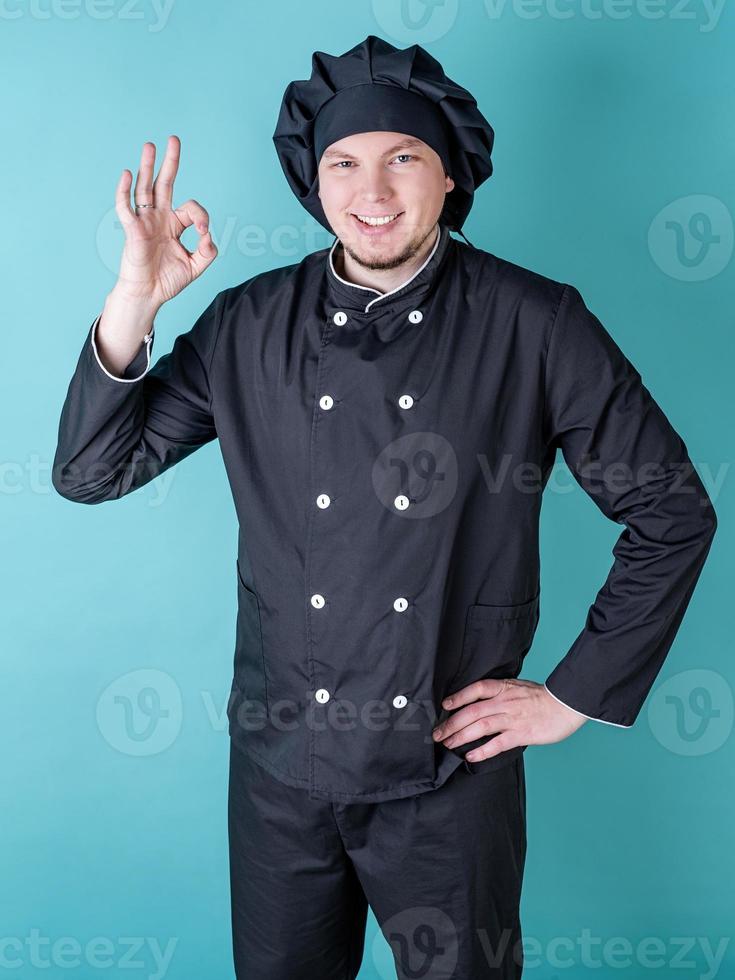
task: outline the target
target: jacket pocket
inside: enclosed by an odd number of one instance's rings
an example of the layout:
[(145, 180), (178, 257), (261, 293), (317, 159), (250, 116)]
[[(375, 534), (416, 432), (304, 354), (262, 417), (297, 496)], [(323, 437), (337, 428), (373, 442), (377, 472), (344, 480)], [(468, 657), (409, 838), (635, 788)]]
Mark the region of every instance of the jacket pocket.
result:
[(478, 604), (470, 605), (467, 610), (459, 667), (450, 684), (448, 691), (454, 691), (480, 679), (493, 678), (517, 677), (520, 672), (524, 658), (531, 645), (539, 619), (539, 593), (524, 603), (508, 605), (496, 605)]
[(264, 653), (261, 628), (260, 609), (257, 594), (244, 583), (238, 562), (236, 563), (238, 588), (238, 604), (234, 666), (234, 680), (237, 687), (247, 698), (267, 706), (267, 689)]

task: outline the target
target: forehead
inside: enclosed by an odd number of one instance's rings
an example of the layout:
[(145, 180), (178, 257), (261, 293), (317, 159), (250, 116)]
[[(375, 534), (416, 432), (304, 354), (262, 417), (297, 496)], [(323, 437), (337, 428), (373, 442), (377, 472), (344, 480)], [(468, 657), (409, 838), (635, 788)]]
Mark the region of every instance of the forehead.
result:
[(376, 131), (355, 134), (341, 138), (328, 146), (322, 155), (322, 159), (337, 157), (368, 155), (379, 155), (411, 149), (415, 150), (428, 148), (426, 143), (415, 137), (403, 133), (384, 131)]

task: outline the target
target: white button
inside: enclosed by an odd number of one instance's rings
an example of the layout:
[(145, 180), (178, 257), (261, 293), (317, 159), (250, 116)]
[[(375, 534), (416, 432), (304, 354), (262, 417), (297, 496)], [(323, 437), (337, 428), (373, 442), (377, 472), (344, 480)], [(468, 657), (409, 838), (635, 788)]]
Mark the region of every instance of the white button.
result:
[(403, 409), (408, 409), (412, 407), (414, 403), (413, 397), (407, 394), (399, 396), (398, 402), (399, 406)]
[(394, 500), (394, 504), (397, 510), (404, 510), (408, 508), (410, 502), (408, 497), (404, 495), (398, 495)]
[(321, 493), (317, 498), (317, 504), (320, 508), (324, 509), (329, 507), (331, 501), (329, 496), (325, 493)]
[(339, 326), (344, 325), (347, 321), (347, 316), (343, 311), (339, 311), (334, 314), (333, 319), (334, 323)]
[(333, 405), (333, 399), (330, 395), (326, 394), (320, 398), (319, 404), (321, 408), (325, 410), (331, 409)]
[(329, 692), (325, 689), (318, 689), (315, 694), (315, 699), (320, 703), (325, 703), (329, 700), (330, 696)]
[(393, 706), (397, 708), (402, 708), (406, 706), (407, 702), (407, 698), (403, 695), (397, 695), (393, 700)]
[(408, 602), (406, 598), (402, 597), (399, 597), (394, 600), (393, 607), (395, 611), (401, 612), (406, 610), (408, 606)]
[(317, 608), (321, 608), (325, 605), (325, 601), (323, 596), (319, 594), (315, 594), (311, 596), (311, 603), (313, 607)]
[(414, 310), (409, 313), (408, 316), (409, 321), (413, 323), (419, 323), (423, 318), (423, 313), (419, 310)]

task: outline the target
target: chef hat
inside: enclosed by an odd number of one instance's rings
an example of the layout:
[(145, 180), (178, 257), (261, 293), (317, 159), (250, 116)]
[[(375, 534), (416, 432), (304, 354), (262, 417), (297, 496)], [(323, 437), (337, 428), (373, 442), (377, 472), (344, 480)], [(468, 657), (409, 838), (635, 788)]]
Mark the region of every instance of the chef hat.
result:
[(273, 139), (287, 181), (300, 202), (327, 230), (334, 234), (318, 198), (318, 164), (323, 150), (337, 139), (360, 132), (393, 131), (418, 137), (436, 150), (455, 186), (446, 196), (440, 222), (459, 232), (472, 206), (474, 190), (493, 173), (491, 154), (495, 133), (470, 93), (446, 76), (439, 62), (417, 43), (402, 50), (371, 34), (365, 40), (342, 55), (334, 56), (318, 51), (312, 55), (312, 71), (310, 79), (292, 81), (285, 90)]

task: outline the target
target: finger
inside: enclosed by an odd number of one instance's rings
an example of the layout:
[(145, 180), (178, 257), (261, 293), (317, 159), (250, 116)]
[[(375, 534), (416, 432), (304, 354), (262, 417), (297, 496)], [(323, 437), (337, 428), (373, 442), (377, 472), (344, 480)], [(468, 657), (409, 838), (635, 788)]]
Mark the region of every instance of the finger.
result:
[(500, 703), (493, 699), (480, 699), (448, 716), (432, 733), (436, 740), (444, 741), (479, 719), (506, 710), (508, 704)]
[(202, 234), (206, 232), (209, 226), (209, 217), (208, 213), (204, 207), (200, 205), (197, 201), (190, 199), (174, 210), (182, 225), (182, 231), (192, 225)]
[(435, 739), (442, 740), (462, 729), (463, 727), (481, 717), (483, 713), (483, 706), (488, 702), (476, 701), (460, 710), (456, 711), (441, 722), (439, 726), (434, 729), (432, 734)]
[(476, 762), (495, 757), (503, 752), (522, 744), (509, 732), (504, 732), (491, 739), (488, 743), (466, 753), (464, 758), (470, 762)]
[(180, 142), (177, 136), (171, 135), (168, 140), (165, 157), (158, 174), (153, 184), (153, 202), (159, 209), (170, 209), (172, 204), (173, 186), (178, 169), (180, 157)]
[(504, 679), (485, 679), (475, 682), (444, 698), (441, 705), (446, 708), (455, 708), (469, 703), (481, 697), (495, 697), (503, 691), (504, 687)]
[(131, 171), (124, 169), (119, 179), (116, 190), (115, 197), (115, 209), (118, 217), (124, 229), (128, 227), (135, 222), (135, 214), (130, 205), (130, 190), (132, 183), (132, 175)]
[(191, 254), (190, 261), (192, 268), (195, 277), (199, 276), (211, 263), (218, 253), (216, 246), (212, 238), (210, 230), (200, 237), (199, 243), (196, 251)]
[(448, 739), (444, 740), (444, 745), (448, 748), (453, 748), (467, 743), (476, 739), (508, 729), (511, 721), (510, 716), (503, 712), (497, 712), (486, 716), (465, 727)]
[(135, 185), (134, 194), (134, 204), (152, 204), (152, 180), (155, 158), (155, 145), (150, 142), (145, 142), (142, 149), (140, 163)]

